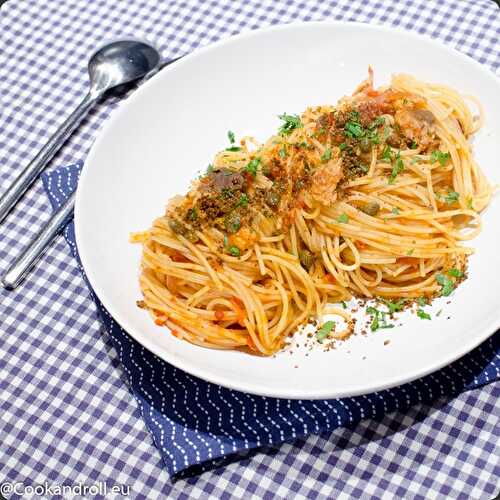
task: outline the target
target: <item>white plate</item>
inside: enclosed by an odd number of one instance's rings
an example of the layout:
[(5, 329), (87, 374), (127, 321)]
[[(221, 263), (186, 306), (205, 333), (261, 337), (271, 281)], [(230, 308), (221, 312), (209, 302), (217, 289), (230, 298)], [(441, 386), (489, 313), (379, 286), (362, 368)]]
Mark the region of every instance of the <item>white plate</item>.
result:
[(162, 213), (169, 197), (186, 191), (190, 180), (210, 162), (216, 152), (227, 146), (227, 130), (233, 130), (239, 136), (251, 134), (262, 140), (278, 129), (277, 114), (303, 111), (307, 106), (336, 102), (339, 97), (349, 93), (366, 77), (368, 64), (374, 65), (376, 85), (388, 82), (391, 73), (406, 72), (424, 80), (444, 83), (480, 98), (486, 109), (486, 124), (474, 140), (475, 156), (493, 183), (500, 180), (497, 172), (500, 138), (500, 84), (491, 73), (473, 60), (433, 41), (401, 31), (353, 23), (309, 23), (283, 26), (244, 34), (197, 51), (164, 70), (141, 87), (115, 114), (92, 147), (79, 183), (75, 215), (77, 244), (89, 281), (106, 308), (131, 336), (164, 360), (192, 374), (221, 385), (255, 394), (292, 398), (325, 398), (357, 395), (405, 383), (448, 364), (481, 343), (500, 326), (499, 280), (500, 256), (497, 237), (500, 220), (500, 204), (494, 201), (484, 216), (484, 231), (473, 243), (478, 252), (470, 260), (470, 277), (453, 295), (451, 304), (442, 303), (443, 313), (429, 322), (410, 316), (401, 327), (351, 339), (339, 350), (283, 353), (271, 359), (236, 352), (207, 350), (176, 339), (166, 329), (155, 326), (147, 313), (137, 308), (134, 302), (142, 297), (137, 283), (141, 248), (128, 243), (129, 232), (148, 228), (153, 220)]

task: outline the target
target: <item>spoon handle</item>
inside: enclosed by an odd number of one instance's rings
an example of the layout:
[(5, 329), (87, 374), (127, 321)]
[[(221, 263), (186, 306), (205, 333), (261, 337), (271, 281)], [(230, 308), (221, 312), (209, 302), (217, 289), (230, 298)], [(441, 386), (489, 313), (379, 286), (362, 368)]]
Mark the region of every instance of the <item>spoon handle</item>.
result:
[(11, 209), (44, 168), (48, 162), (54, 155), (69, 137), (73, 131), (97, 101), (98, 97), (89, 93), (85, 97), (82, 101), (69, 117), (65, 120), (59, 128), (43, 147), (36, 156), (26, 167), (7, 190), (0, 198), (0, 223)]
[(75, 194), (73, 193), (57, 212), (54, 213), (46, 224), (36, 237), (32, 240), (18, 257), (17, 257), (3, 276), (0, 281), (4, 288), (11, 290), (18, 286), (31, 268), (36, 262), (53, 239), (62, 229), (70, 219), (73, 213)]

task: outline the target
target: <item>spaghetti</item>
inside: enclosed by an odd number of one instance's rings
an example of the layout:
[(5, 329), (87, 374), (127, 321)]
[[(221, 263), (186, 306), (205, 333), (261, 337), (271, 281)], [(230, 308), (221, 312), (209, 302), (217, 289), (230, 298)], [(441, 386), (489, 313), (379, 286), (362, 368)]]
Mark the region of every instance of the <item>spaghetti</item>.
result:
[[(213, 162), (185, 196), (171, 199), (164, 216), (157, 219), (150, 230), (132, 235), (132, 241), (143, 244), (140, 284), (144, 299), (138, 305), (149, 310), (158, 325), (166, 325), (175, 336), (201, 346), (223, 349), (242, 349), (268, 356), (283, 348), (284, 340), (301, 325), (328, 312), (350, 321), (349, 312), (335, 304), (355, 296), (391, 300), (411, 300), (449, 294), (465, 274), (467, 258), (474, 250), (462, 243), (480, 233), (480, 213), (489, 202), (493, 190), (473, 158), (468, 138), (481, 127), (482, 113), (478, 102), (479, 116), (474, 118), (463, 97), (449, 87), (421, 82), (408, 75), (394, 75), (390, 86), (374, 89), (371, 67), (368, 79), (357, 88), (352, 96), (342, 98), (336, 106), (309, 107), (301, 116), (284, 114), (279, 132), (262, 145), (246, 136), (237, 145), (233, 134), (229, 132), (230, 147), (217, 154)], [(330, 324), (330, 338), (345, 338), (351, 333), (352, 325), (340, 331)]]

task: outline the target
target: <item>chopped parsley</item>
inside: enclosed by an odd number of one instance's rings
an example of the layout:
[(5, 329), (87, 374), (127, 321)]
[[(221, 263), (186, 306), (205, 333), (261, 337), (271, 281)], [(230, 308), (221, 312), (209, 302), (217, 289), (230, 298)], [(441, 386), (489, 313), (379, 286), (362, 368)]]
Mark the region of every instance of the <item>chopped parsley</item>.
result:
[(365, 135), (365, 131), (364, 131), (362, 126), (359, 122), (353, 121), (348, 121), (345, 125), (344, 129), (345, 133), (346, 136), (352, 138), (359, 138), (364, 136)]
[(327, 338), (335, 326), (335, 322), (333, 321), (326, 321), (322, 326), (317, 332), (316, 335), (317, 340), (321, 343), (322, 343), (325, 338)]
[(453, 268), (447, 271), (447, 273), (448, 275), (453, 277), (456, 278), (460, 278), (464, 276), (464, 274), (461, 270), (454, 268)]
[(249, 173), (254, 177), (256, 177), (258, 167), (261, 161), (260, 158), (254, 158), (249, 162), (245, 168), (245, 170)]
[(213, 164), (209, 164), (206, 170), (207, 175), (208, 174), (212, 172), (213, 172), (214, 168)]
[(458, 201), (459, 199), (459, 193), (450, 189), (447, 194), (444, 198), (447, 204), (451, 204), (450, 205)]
[(412, 249), (409, 249), (406, 253), (407, 256), (411, 256), (414, 252), (414, 251), (413, 247)]
[(237, 146), (232, 146), (227, 148), (224, 150), (231, 152), (236, 152), (241, 150), (241, 147)]
[(343, 142), (339, 144), (339, 149), (342, 151), (346, 149), (347, 147), (348, 149), (348, 147), (347, 143)]
[[(344, 133), (346, 137), (353, 139), (362, 139), (361, 147), (369, 147), (369, 140), (373, 144), (379, 144), (380, 140), (377, 129), (381, 125), (385, 124), (385, 119), (381, 116), (377, 117), (370, 123), (366, 129), (365, 129), (359, 121), (360, 117), (359, 112), (353, 111), (355, 112), (351, 112), (350, 120), (345, 123), (344, 128)], [(365, 142), (367, 146), (364, 146)]]
[(332, 152), (330, 148), (326, 148), (322, 156), (321, 155), (321, 160), (322, 162), (326, 162), (330, 160), (332, 155)]
[(388, 145), (387, 144), (384, 148), (383, 153), (382, 151), (381, 159), (387, 162), (391, 162), (392, 160), (392, 150), (390, 146)]
[(337, 221), (340, 223), (347, 223), (349, 222), (349, 218), (347, 214), (343, 213), (337, 218)]
[(244, 208), (248, 206), (249, 200), (247, 194), (243, 193), (242, 193), (238, 202), (236, 206), (238, 207), (242, 207)]
[(427, 305), (427, 301), (425, 297), (420, 297), (417, 299), (417, 303), (418, 303), (420, 307), (425, 307), (423, 306)]
[(390, 175), (389, 182), (390, 184), (394, 183), (396, 178), (398, 174), (404, 171), (404, 164), (398, 152), (396, 156), (396, 160), (393, 166), (393, 167), (392, 171)]
[(417, 148), (418, 146), (418, 144), (414, 141), (412, 140), (409, 146), (412, 150)]
[(389, 301), (384, 299), (381, 299), (382, 303), (387, 306), (389, 310), (389, 314), (393, 314), (394, 313), (402, 310), (406, 302), (406, 300), (402, 299), (400, 299), (396, 302)]
[(448, 152), (442, 152), (438, 150), (435, 150), (431, 155), (430, 159), (432, 163), (439, 162), (441, 166), (445, 166), (448, 161), (451, 157), (450, 153)]
[(441, 295), (444, 296), (449, 296), (452, 292), (454, 288), (454, 282), (447, 276), (443, 274), (437, 274), (436, 276), (436, 280), (438, 284), (442, 286)]
[(385, 124), (385, 119), (382, 117), (384, 116), (379, 116), (373, 120), (369, 125), (368, 127), (369, 129), (373, 129)]
[(235, 142), (235, 136), (234, 132), (230, 131), (228, 131), (227, 134), (229, 140), (231, 144), (234, 144)]
[(386, 320), (386, 313), (375, 308), (370, 306), (366, 309), (366, 313), (374, 315), (370, 327), (371, 331), (375, 331), (379, 329), (389, 328), (393, 328), (395, 326), (392, 324), (388, 324)]
[(290, 115), (286, 113), (282, 113), (284, 114), (278, 116), (284, 123), (280, 127), (278, 131), (281, 135), (288, 135), (294, 130), (302, 127), (302, 123), (298, 115)]
[(232, 256), (239, 257), (241, 252), (239, 248), (235, 246), (230, 246), (228, 249), (229, 252)]
[(341, 304), (343, 308), (343, 309), (347, 309), (347, 305), (345, 301), (342, 301)]
[(392, 213), (396, 215), (399, 215), (400, 213), (399, 209), (396, 207), (395, 207), (392, 209)]
[(427, 320), (431, 320), (431, 318), (430, 314), (427, 313), (421, 309), (418, 309), (417, 311), (417, 315), (420, 319)]
[(286, 147), (283, 145), (281, 149), (279, 151), (279, 155), (281, 158), (285, 158), (287, 155), (286, 151)]

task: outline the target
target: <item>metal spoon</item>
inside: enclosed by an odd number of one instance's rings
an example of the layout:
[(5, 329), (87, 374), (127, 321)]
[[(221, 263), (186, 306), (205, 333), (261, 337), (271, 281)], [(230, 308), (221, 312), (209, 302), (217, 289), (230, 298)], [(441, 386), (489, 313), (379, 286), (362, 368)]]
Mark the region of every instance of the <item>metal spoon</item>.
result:
[[(108, 90), (126, 84), (143, 77), (149, 76), (158, 69), (160, 62), (160, 54), (154, 47), (140, 40), (128, 39), (112, 41), (99, 49), (91, 56), (88, 65), (90, 81), (90, 90), (83, 100), (49, 140), (32, 161), (7, 190), (0, 199), (0, 223), (6, 215), (44, 168), (49, 161), (69, 137), (76, 127)], [(72, 214), (74, 202), (73, 194), (51, 218), (43, 229), (11, 265), (0, 281), (5, 288), (13, 289), (20, 283), (27, 272), (40, 256), (47, 245), (66, 223)]]

